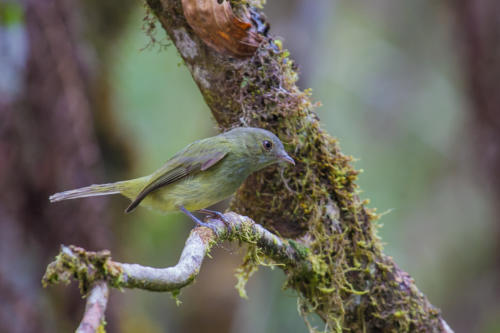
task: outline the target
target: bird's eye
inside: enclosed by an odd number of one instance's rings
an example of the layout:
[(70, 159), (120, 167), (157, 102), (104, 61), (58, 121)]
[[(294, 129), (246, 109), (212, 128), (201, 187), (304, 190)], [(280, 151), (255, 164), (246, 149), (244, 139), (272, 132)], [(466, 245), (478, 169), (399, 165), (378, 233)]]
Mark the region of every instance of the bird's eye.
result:
[(273, 146), (271, 142), (267, 140), (264, 140), (262, 144), (263, 144), (264, 149), (268, 151), (272, 149), (272, 145)]

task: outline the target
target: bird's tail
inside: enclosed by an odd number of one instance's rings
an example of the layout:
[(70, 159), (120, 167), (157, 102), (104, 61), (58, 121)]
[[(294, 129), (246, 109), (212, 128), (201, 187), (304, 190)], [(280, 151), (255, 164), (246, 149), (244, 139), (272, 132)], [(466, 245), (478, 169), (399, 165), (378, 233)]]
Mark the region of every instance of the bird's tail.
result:
[(88, 197), (99, 196), (114, 194), (120, 194), (124, 187), (123, 186), (125, 182), (115, 182), (117, 183), (100, 184), (96, 185), (92, 185), (85, 187), (66, 191), (54, 194), (49, 197), (50, 202), (55, 202), (72, 199)]

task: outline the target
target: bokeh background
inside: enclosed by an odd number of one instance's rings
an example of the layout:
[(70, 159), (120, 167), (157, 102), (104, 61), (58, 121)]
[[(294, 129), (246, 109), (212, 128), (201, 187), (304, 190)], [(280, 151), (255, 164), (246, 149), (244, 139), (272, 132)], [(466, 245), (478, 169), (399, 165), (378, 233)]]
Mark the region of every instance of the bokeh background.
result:
[[(314, 98), (324, 104), (317, 112), (325, 129), (339, 139), (344, 152), (356, 157), (356, 166), (364, 170), (359, 179), (363, 198), (371, 198), (371, 205), (382, 213), (380, 233), (387, 253), (415, 278), (418, 286), (442, 312), (456, 332), (500, 332), (500, 108), (500, 4), (497, 0), (453, 1), (269, 0), (265, 8), (274, 34), (281, 37), (301, 70), (300, 87), (313, 89)], [(79, 245), (94, 250), (109, 248), (115, 260), (161, 267), (175, 265), (192, 223), (180, 214), (162, 215), (140, 209), (128, 216), (121, 213), (127, 204), (125, 198), (95, 198), (49, 205), (47, 197), (54, 192), (90, 184), (141, 176), (158, 168), (167, 158), (188, 143), (216, 133), (215, 122), (177, 52), (159, 28), (154, 34), (155, 46), (145, 32), (144, 8), (140, 1), (0, 0), (0, 332), (60, 332), (74, 330), (85, 306), (75, 286), (43, 289), (40, 282), (45, 268), (62, 243)], [(249, 300), (240, 299), (235, 288), (234, 272), (241, 260), (242, 252), (236, 244), (224, 244), (206, 261), (195, 284), (182, 290), (180, 307), (168, 294), (129, 290), (112, 292), (107, 318), (109, 332), (306, 332), (306, 326), (298, 314), (295, 293), (281, 288), (284, 278), (279, 269), (262, 268), (248, 283)]]

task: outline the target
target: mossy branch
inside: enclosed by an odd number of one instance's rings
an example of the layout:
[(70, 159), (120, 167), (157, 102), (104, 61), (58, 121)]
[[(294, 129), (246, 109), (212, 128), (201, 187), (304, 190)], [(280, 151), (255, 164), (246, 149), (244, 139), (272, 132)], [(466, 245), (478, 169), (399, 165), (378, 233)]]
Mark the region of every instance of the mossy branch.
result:
[[(312, 273), (312, 266), (308, 260), (307, 252), (302, 249), (292, 242), (284, 240), (268, 231), (248, 217), (232, 213), (223, 214), (224, 221), (213, 219), (208, 220), (214, 227), (215, 232), (205, 227), (197, 227), (192, 230), (186, 242), (179, 261), (176, 266), (165, 268), (155, 268), (132, 264), (121, 263), (111, 260), (110, 252), (106, 250), (95, 252), (71, 245), (67, 246), (61, 246), (61, 250), (53, 262), (48, 265), (42, 281), (44, 286), (60, 283), (69, 284), (71, 279), (78, 281), (81, 293), (88, 298), (84, 317), (77, 331), (81, 333), (94, 332), (104, 329), (104, 316), (108, 295), (108, 286), (119, 289), (128, 288), (137, 288), (151, 291), (172, 292), (174, 296), (184, 287), (192, 283), (199, 273), (203, 260), (213, 246), (226, 240), (244, 242), (254, 249), (255, 256), (248, 263), (260, 262), (260, 257), (269, 259), (274, 264), (282, 266), (286, 270), (291, 269), (301, 272), (306, 275)], [(244, 295), (244, 277), (239, 285), (240, 293)]]
[(69, 283), (72, 278), (78, 281), (81, 292), (85, 296), (96, 282), (104, 281), (110, 286), (116, 288), (136, 288), (153, 291), (168, 292), (176, 291), (191, 283), (198, 274), (204, 258), (209, 252), (212, 246), (226, 240), (246, 243), (256, 247), (266, 257), (281, 265), (297, 268), (304, 272), (311, 270), (311, 266), (305, 261), (307, 257), (293, 245), (268, 231), (248, 217), (229, 212), (224, 215), (224, 222), (217, 219), (207, 219), (215, 228), (216, 233), (205, 227), (197, 227), (192, 230), (186, 242), (179, 261), (176, 266), (165, 268), (154, 268), (133, 264), (119, 263), (111, 260), (111, 256), (108, 250), (93, 252), (72, 245), (68, 246), (61, 245), (61, 250), (53, 262), (49, 264), (42, 281), (44, 286), (59, 283)]

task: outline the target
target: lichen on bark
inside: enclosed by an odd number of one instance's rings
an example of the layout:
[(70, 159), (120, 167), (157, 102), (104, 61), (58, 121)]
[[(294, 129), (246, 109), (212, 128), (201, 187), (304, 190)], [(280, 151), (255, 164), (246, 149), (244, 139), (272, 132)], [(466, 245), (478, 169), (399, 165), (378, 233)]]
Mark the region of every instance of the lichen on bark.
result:
[[(280, 42), (263, 32), (263, 41), (253, 56), (243, 59), (232, 58), (212, 50), (199, 39), (184, 19), (180, 0), (146, 0), (178, 49), (192, 75), (221, 130), (239, 126), (251, 126), (265, 128), (278, 135), (296, 162), (296, 168), (270, 168), (250, 176), (234, 197), (230, 208), (236, 212), (248, 216), (284, 237), (293, 238), (296, 246), (308, 249), (304, 252), (313, 269), (304, 271), (290, 265), (282, 266), (287, 275), (286, 286), (294, 289), (299, 293), (301, 309), (304, 314), (315, 312), (324, 320), (329, 330), (374, 331), (447, 331), (439, 312), (418, 289), (409, 275), (399, 269), (391, 258), (383, 254), (381, 243), (376, 234), (375, 220), (377, 216), (358, 195), (359, 190), (355, 182), (359, 173), (352, 165), (352, 158), (341, 153), (338, 142), (322, 130), (309, 91), (301, 91), (296, 84), (298, 76), (294, 63)], [(191, 39), (190, 48), (197, 48), (186, 53), (185, 44), (177, 36), (182, 28)], [(242, 271), (243, 279), (251, 274), (256, 260), (247, 260)], [(248, 6), (254, 18), (265, 20), (260, 9)], [(234, 6), (247, 5), (233, 1)]]

